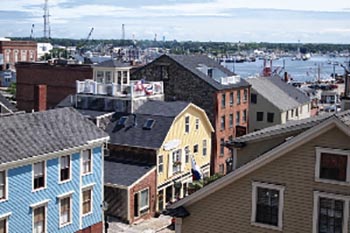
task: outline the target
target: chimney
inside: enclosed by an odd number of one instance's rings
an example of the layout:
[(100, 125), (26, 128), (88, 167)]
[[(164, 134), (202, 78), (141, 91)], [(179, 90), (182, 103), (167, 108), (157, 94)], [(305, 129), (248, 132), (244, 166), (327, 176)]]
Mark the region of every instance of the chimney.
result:
[(36, 85), (34, 88), (34, 110), (37, 111), (43, 111), (47, 110), (47, 86), (45, 85)]
[(284, 72), (284, 81), (287, 83), (289, 81), (288, 74), (287, 72)]

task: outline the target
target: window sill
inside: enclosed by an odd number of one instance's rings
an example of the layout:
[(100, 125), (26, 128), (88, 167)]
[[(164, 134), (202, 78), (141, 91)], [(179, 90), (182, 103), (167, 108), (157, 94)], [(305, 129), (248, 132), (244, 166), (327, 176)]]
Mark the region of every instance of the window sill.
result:
[(47, 187), (41, 187), (43, 188), (33, 189), (32, 192), (33, 193), (47, 189)]
[(86, 217), (90, 215), (92, 215), (93, 212), (91, 210), (91, 212), (83, 214), (82, 213), (82, 217)]
[(85, 176), (90, 175), (94, 172), (90, 171), (92, 172), (82, 173), (82, 176)]
[(269, 229), (278, 231), (282, 231), (282, 227), (274, 226), (261, 223), (251, 222), (251, 225), (258, 227)]
[(0, 203), (2, 203), (8, 201), (8, 198), (2, 198), (4, 199), (0, 199)]
[(61, 223), (59, 227), (59, 228), (63, 228), (72, 224), (72, 220), (71, 222), (65, 223), (61, 225)]
[(331, 180), (319, 178), (315, 178), (315, 182), (317, 182), (329, 184), (339, 185), (346, 186), (350, 186), (350, 183), (346, 181), (341, 181)]
[(70, 178), (70, 179), (62, 181), (59, 181), (58, 184), (64, 184), (69, 182), (73, 179)]

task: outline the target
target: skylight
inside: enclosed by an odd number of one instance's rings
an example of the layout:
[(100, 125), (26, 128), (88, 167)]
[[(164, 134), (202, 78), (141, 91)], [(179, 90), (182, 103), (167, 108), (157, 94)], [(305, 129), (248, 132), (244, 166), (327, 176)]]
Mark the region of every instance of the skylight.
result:
[(126, 122), (127, 122), (128, 118), (127, 116), (124, 116), (122, 117), (118, 120), (117, 125), (125, 126)]
[(155, 120), (151, 119), (147, 119), (147, 120), (143, 126), (143, 129), (147, 129), (148, 130), (152, 129), (153, 126), (155, 122)]

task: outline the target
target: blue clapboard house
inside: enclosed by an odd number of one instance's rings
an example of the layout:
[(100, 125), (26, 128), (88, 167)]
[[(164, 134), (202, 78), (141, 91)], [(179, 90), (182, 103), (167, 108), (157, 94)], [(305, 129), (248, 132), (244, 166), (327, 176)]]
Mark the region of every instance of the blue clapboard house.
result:
[(39, 112), (0, 117), (0, 233), (40, 233), (63, 232), (71, 233), (76, 232), (102, 232), (103, 222), (103, 211), (101, 207), (103, 200), (103, 145), (108, 141), (108, 136), (101, 130), (75, 110), (70, 108), (62, 108), (43, 112)]

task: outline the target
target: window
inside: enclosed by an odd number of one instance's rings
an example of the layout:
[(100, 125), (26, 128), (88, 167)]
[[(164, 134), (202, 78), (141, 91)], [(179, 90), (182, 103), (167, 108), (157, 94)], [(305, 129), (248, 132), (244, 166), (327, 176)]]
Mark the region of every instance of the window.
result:
[(126, 122), (127, 122), (128, 118), (127, 116), (123, 116), (118, 120), (117, 125), (124, 126), (125, 126)]
[(224, 164), (220, 164), (219, 167), (219, 174), (224, 174)]
[(42, 188), (46, 187), (45, 186), (45, 162), (43, 161), (44, 162), (39, 162), (34, 164), (33, 167), (34, 171), (33, 178), (33, 188), (34, 190)]
[(229, 96), (230, 100), (229, 98), (230, 104), (230, 106), (233, 106), (234, 102), (234, 94), (232, 91), (230, 94), (230, 98)]
[(110, 71), (106, 71), (105, 74), (105, 83), (108, 84), (112, 83), (112, 72)]
[(349, 208), (349, 202), (350, 198), (349, 196), (345, 196), (315, 191), (314, 194), (314, 208), (313, 213), (314, 217), (313, 226), (313, 232), (322, 233), (344, 233), (348, 232), (348, 225), (349, 213), (347, 208)]
[(71, 207), (71, 197), (70, 196), (60, 199), (60, 226), (64, 226), (70, 224), (71, 222), (71, 214), (72, 216)]
[(239, 89), (237, 92), (237, 104), (239, 105), (241, 101), (241, 94)]
[(185, 154), (185, 163), (189, 163), (189, 152), (190, 154), (189, 146), (187, 146), (184, 148)]
[(250, 94), (250, 103), (252, 104), (256, 104), (257, 103), (257, 99), (258, 99), (256, 94), (252, 94), (254, 93)]
[(224, 108), (225, 108), (226, 104), (226, 93), (223, 93), (221, 99), (221, 107)]
[(242, 120), (244, 123), (247, 122), (247, 110), (245, 110), (247, 109), (243, 110), (243, 113)]
[(7, 233), (8, 232), (7, 229), (7, 218), (2, 218), (4, 219), (0, 219), (0, 233)]
[(282, 230), (282, 218), (283, 210), (284, 190), (283, 186), (264, 183), (254, 182), (252, 184), (253, 191), (252, 192), (252, 212), (251, 221), (253, 225), (275, 229)]
[(267, 122), (273, 123), (274, 121), (274, 113), (267, 113)]
[(169, 79), (169, 75), (168, 72), (169, 74), (168, 70), (168, 66), (160, 66), (161, 68), (161, 77), (164, 81), (165, 80)]
[(60, 159), (60, 181), (65, 181), (70, 179), (70, 156), (68, 155), (66, 156), (62, 156)]
[(151, 130), (154, 125), (155, 121), (156, 120), (154, 120), (150, 118), (151, 119), (147, 119), (147, 120), (143, 126), (143, 129), (150, 130)]
[(104, 72), (102, 71), (97, 71), (96, 76), (96, 82), (99, 83), (103, 83), (104, 81)]
[(224, 156), (224, 142), (225, 144), (224, 138), (221, 138), (220, 141), (220, 156)]
[(198, 130), (199, 130), (199, 118), (196, 118), (195, 125), (195, 129)]
[(350, 172), (348, 172), (350, 160), (350, 151), (336, 149), (324, 148), (316, 148), (316, 163), (315, 176), (317, 181), (339, 183), (350, 182)]
[(297, 107), (296, 112), (296, 117), (300, 116), (299, 115), (299, 111), (298, 113), (299, 109)]
[(206, 156), (207, 154), (207, 140), (204, 139), (203, 142), (202, 150), (203, 154), (203, 156)]
[(289, 113), (290, 112), (286, 111), (286, 121), (290, 120), (289, 119)]
[(198, 153), (198, 144), (197, 144), (193, 146), (193, 153)]
[(262, 112), (257, 112), (257, 121), (263, 121), (264, 115), (264, 113)]
[(92, 189), (85, 189), (87, 190), (83, 190), (82, 196), (83, 194), (82, 205), (82, 211), (83, 215), (88, 215), (86, 214), (92, 213)]
[(83, 162), (82, 174), (87, 174), (92, 172), (92, 158), (91, 154), (92, 152), (89, 148), (88, 150), (84, 150), (83, 153), (83, 159), (82, 164)]
[(229, 117), (229, 127), (232, 128), (233, 126), (233, 114), (230, 114)]
[(177, 173), (181, 171), (181, 149), (179, 149), (177, 150), (172, 153), (173, 169), (173, 174)]
[(21, 61), (26, 61), (27, 59), (27, 51), (25, 50), (21, 50)]
[(39, 206), (41, 207), (34, 208), (33, 211), (33, 233), (42, 233), (46, 232), (46, 210), (45, 212), (46, 206)]
[(225, 116), (222, 116), (221, 119), (221, 130), (225, 130)]
[(236, 113), (236, 125), (239, 125), (240, 123), (240, 113), (238, 110)]
[(0, 171), (0, 200), (6, 199), (6, 172), (4, 171)]
[(158, 158), (158, 172), (161, 173), (163, 172), (163, 155), (159, 155)]
[(247, 89), (244, 89), (243, 103), (244, 102), (246, 102), (248, 98), (248, 93)]
[(191, 117), (187, 116), (185, 118), (185, 133), (189, 133), (190, 129), (190, 118)]
[(134, 193), (134, 204), (135, 202), (134, 216), (137, 217), (146, 213), (149, 211), (149, 190), (148, 188), (136, 193)]
[(294, 109), (292, 109), (291, 112), (291, 118), (295, 117), (294, 116)]

